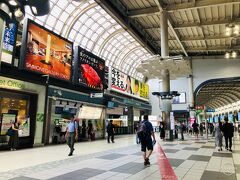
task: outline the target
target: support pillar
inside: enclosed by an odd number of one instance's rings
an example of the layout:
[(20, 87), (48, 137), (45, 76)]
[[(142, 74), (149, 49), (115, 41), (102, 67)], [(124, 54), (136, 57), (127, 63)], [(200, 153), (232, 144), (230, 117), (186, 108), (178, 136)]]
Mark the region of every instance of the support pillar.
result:
[[(168, 32), (167, 15), (167, 11), (163, 10), (161, 13), (161, 22), (160, 20), (161, 28), (161, 57), (164, 58), (168, 57), (169, 55), (168, 36)], [(167, 134), (166, 138), (172, 141), (173, 139), (173, 129), (171, 129), (170, 122), (170, 113), (172, 110), (172, 106), (171, 99), (167, 98), (162, 98), (162, 112), (163, 122), (164, 122), (166, 126), (166, 130)], [(165, 69), (161, 71), (162, 79), (162, 92), (167, 92), (169, 95), (170, 91), (170, 77), (169, 70), (167, 69)]]

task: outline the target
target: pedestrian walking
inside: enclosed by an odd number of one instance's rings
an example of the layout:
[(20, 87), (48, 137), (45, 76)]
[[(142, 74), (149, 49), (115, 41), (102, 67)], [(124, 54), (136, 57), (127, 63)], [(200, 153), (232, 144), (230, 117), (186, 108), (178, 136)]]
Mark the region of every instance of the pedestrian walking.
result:
[(74, 119), (74, 116), (72, 115), (67, 115), (69, 116), (64, 117), (69, 120), (68, 126), (67, 126), (65, 138), (67, 141), (67, 143), (70, 149), (70, 154), (69, 152), (68, 156), (72, 156), (73, 154), (74, 149), (75, 151), (74, 146), (75, 140), (78, 140), (78, 127), (77, 123)]
[(183, 122), (180, 124), (180, 129), (179, 127), (181, 135), (181, 140), (184, 140), (184, 132), (186, 131), (186, 127)]
[(225, 123), (223, 125), (223, 132), (225, 139), (225, 149), (231, 151), (232, 153), (232, 138), (234, 135), (234, 128), (232, 124), (230, 123), (229, 122), (228, 117), (225, 117)]
[(192, 125), (193, 130), (195, 137), (195, 139), (198, 139), (199, 129), (199, 125), (196, 121), (196, 119)]
[(107, 126), (107, 131), (108, 135), (107, 140), (109, 144), (110, 142), (110, 136), (111, 138), (112, 143), (115, 143), (114, 138), (114, 125), (112, 124), (113, 120), (110, 120), (109, 124)]
[[(153, 145), (156, 143), (155, 136), (152, 124), (148, 121), (148, 115), (144, 115), (144, 119), (141, 124), (140, 127), (140, 131), (138, 132), (138, 136), (140, 140), (141, 144), (141, 150), (143, 153), (144, 164), (145, 166), (149, 166), (150, 165), (150, 161), (149, 159), (152, 153), (153, 149)], [(148, 149), (148, 153), (146, 152)]]
[(217, 148), (218, 146), (218, 151), (222, 151), (222, 145), (223, 147), (222, 142), (222, 137), (223, 139), (222, 130), (222, 124), (220, 120), (219, 119), (218, 124), (215, 125), (215, 143)]

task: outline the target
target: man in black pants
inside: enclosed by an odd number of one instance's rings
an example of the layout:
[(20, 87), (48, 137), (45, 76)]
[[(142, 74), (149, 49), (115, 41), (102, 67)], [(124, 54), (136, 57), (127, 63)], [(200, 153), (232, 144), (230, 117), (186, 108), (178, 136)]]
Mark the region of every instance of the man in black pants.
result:
[[(224, 134), (225, 140), (225, 148), (230, 151), (232, 152), (232, 138), (234, 134), (234, 128), (232, 124), (228, 122), (228, 118), (226, 116), (225, 119), (225, 124), (224, 122), (223, 127), (222, 129)], [(229, 140), (229, 145), (228, 143)]]
[(114, 125), (112, 124), (113, 120), (110, 120), (109, 124), (107, 126), (108, 139), (108, 143), (110, 143), (110, 136), (111, 138), (112, 143), (114, 143)]
[[(153, 151), (153, 146), (156, 142), (154, 133), (152, 124), (148, 121), (148, 115), (144, 115), (144, 119), (141, 124), (140, 127), (140, 129), (138, 133), (141, 144), (141, 150), (143, 153), (144, 165), (149, 167), (150, 163), (149, 159)], [(145, 152), (148, 150), (148, 153)]]

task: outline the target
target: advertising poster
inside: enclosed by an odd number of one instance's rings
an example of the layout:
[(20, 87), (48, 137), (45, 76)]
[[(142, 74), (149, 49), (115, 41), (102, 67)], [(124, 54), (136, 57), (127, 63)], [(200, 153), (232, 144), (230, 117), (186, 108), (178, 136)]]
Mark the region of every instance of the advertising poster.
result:
[(117, 91), (121, 93), (124, 93), (129, 95), (133, 95), (134, 97), (138, 97), (146, 99), (148, 99), (149, 95), (149, 89), (148, 85), (137, 80), (114, 68), (111, 68), (111, 89)]
[(12, 123), (14, 123), (16, 118), (16, 115), (12, 114), (2, 114), (1, 129), (1, 135), (6, 135), (8, 129), (11, 127)]
[(25, 62), (25, 68), (29, 70), (38, 72), (44, 74), (48, 74), (53, 77), (66, 80), (70, 80), (71, 75), (72, 59), (72, 43), (44, 29), (40, 26), (35, 24), (28, 20), (27, 43)]
[(21, 123), (19, 127), (19, 133), (18, 131), (19, 137), (25, 137), (30, 136), (30, 118), (23, 118), (25, 119), (21, 119)]
[(11, 64), (12, 62), (13, 54), (15, 43), (16, 34), (17, 28), (16, 24), (11, 24), (10, 27), (6, 27), (4, 32), (3, 45), (2, 50), (1, 61), (7, 63)]
[(104, 86), (104, 82), (105, 76), (104, 78), (105, 68), (105, 64), (104, 60), (103, 60), (91, 53), (79, 47), (78, 69), (77, 73), (78, 75), (78, 83), (85, 86), (98, 90), (103, 90)]

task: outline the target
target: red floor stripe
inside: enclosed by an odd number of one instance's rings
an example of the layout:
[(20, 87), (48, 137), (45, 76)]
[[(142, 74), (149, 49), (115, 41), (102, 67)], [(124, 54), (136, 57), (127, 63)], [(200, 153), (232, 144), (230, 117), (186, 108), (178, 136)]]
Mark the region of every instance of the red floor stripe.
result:
[(162, 179), (163, 180), (177, 180), (177, 177), (174, 171), (163, 150), (160, 145), (159, 143), (156, 148), (157, 148), (158, 162), (159, 167)]

